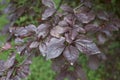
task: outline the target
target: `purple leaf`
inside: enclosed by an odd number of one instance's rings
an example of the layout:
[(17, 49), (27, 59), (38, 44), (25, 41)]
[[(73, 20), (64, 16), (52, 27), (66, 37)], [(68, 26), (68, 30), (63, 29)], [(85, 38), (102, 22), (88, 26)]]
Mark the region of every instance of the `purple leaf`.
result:
[(36, 32), (37, 30), (36, 26), (31, 24), (25, 27), (27, 30), (27, 31), (32, 32)]
[(65, 33), (65, 39), (68, 43), (72, 43), (73, 39), (72, 41), (71, 37), (69, 33)]
[(19, 27), (21, 28), (16, 28), (16, 30), (14, 30), (15, 37), (16, 36), (24, 36), (29, 32), (23, 27)]
[(63, 5), (62, 4), (61, 9), (66, 12), (73, 13), (73, 9), (69, 6), (67, 5)]
[(90, 57), (89, 55), (88, 65), (91, 69), (95, 70), (99, 67), (100, 61), (97, 55), (91, 55)]
[(7, 69), (11, 68), (14, 64), (16, 55), (14, 54), (16, 53), (12, 53), (8, 60), (4, 63), (4, 64), (5, 69)]
[(86, 74), (80, 65), (78, 65), (75, 67), (75, 71), (76, 77), (81, 79), (82, 80), (87, 80)]
[(65, 64), (65, 60), (63, 56), (59, 56), (61, 57), (55, 58), (52, 62), (52, 69), (57, 72), (60, 73), (58, 72), (62, 72), (60, 71), (64, 68)]
[(46, 53), (47, 54), (46, 58), (49, 59), (55, 58), (59, 56), (60, 56), (63, 51), (65, 47), (64, 44), (65, 39), (66, 38), (62, 37), (58, 39), (56, 38), (51, 38), (50, 42), (47, 44), (47, 48)]
[(75, 63), (77, 60), (79, 56), (79, 52), (77, 48), (73, 46), (70, 46), (66, 47), (63, 53), (64, 57), (66, 58), (68, 62), (70, 62), (71, 65)]
[(92, 43), (94, 42), (90, 39), (89, 39), (82, 35), (81, 35), (77, 38), (79, 39), (76, 39), (75, 43), (77, 44), (75, 44), (78, 49), (79, 50), (84, 53), (88, 55), (98, 54), (101, 53), (95, 43)]
[(86, 30), (85, 29), (78, 25), (74, 25), (75, 29), (76, 27), (77, 32), (82, 33), (86, 33)]
[(20, 38), (16, 38), (15, 41), (16, 44), (21, 44), (25, 41), (24, 40)]
[(55, 2), (54, 4), (53, 0), (42, 0), (42, 4), (43, 4), (48, 7), (51, 8), (55, 8)]
[(100, 34), (97, 36), (98, 40), (99, 45), (100, 44), (104, 44), (106, 40), (105, 36), (101, 34)]
[(100, 11), (97, 13), (97, 17), (102, 20), (108, 21), (109, 19), (109, 18), (108, 14), (104, 11)]
[(47, 45), (44, 43), (40, 43), (39, 45), (39, 49), (42, 55), (42, 56), (46, 56)]
[(76, 14), (77, 17), (80, 22), (84, 23), (88, 23), (95, 19), (95, 15), (94, 15), (93, 11), (91, 11), (89, 12)]
[(88, 24), (84, 26), (84, 27), (86, 31), (95, 32), (99, 31), (99, 25), (97, 23), (93, 24), (95, 23), (92, 24)]
[(68, 31), (69, 27), (66, 27), (56, 26), (51, 30), (50, 34), (55, 37), (60, 38), (61, 36), (61, 34), (66, 33), (64, 32)]
[(42, 24), (38, 26), (37, 31), (38, 38), (42, 37), (43, 38), (47, 36), (49, 32), (49, 24)]
[(74, 28), (71, 32), (71, 39), (74, 40), (77, 36), (78, 34), (77, 29), (78, 31), (77, 27), (75, 30)]
[(42, 20), (46, 20), (49, 16), (50, 17), (54, 14), (56, 10), (53, 8), (47, 8), (42, 15)]
[(39, 44), (39, 42), (35, 41), (34, 41), (30, 44), (29, 48), (37, 48)]

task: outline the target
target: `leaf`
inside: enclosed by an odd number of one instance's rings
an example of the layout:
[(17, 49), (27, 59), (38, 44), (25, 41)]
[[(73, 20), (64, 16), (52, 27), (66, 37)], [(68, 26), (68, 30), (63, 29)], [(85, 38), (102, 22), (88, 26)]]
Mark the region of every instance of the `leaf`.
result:
[(62, 27), (64, 27), (68, 26), (68, 23), (64, 20), (60, 21), (59, 21), (58, 25)]
[(91, 32), (95, 32), (100, 31), (99, 26), (99, 24), (95, 23), (91, 24), (88, 24), (84, 26), (85, 30)]
[(12, 45), (8, 42), (6, 43), (5, 44), (2, 48), (3, 50), (7, 50), (13, 47), (12, 46)]
[(100, 11), (97, 13), (97, 17), (102, 20), (108, 21), (109, 19), (109, 18), (108, 14), (104, 11)]
[(21, 44), (25, 41), (24, 40), (20, 38), (16, 38), (15, 41), (16, 44)]
[(77, 29), (78, 31), (77, 27), (75, 30), (74, 28), (71, 32), (71, 39), (74, 40), (77, 36), (78, 34)]
[(9, 71), (7, 73), (6, 80), (10, 80), (10, 78), (14, 71), (14, 67), (13, 69), (9, 69)]
[(60, 8), (64, 11), (66, 12), (73, 13), (73, 10), (70, 6), (66, 5), (62, 5)]
[(97, 55), (92, 55), (90, 56), (89, 57), (88, 61), (88, 65), (91, 69), (95, 70), (99, 67), (100, 61)]
[(5, 69), (4, 65), (4, 61), (2, 60), (0, 60), (0, 76), (3, 76), (4, 74)]
[(65, 39), (66, 38), (62, 37), (58, 39), (56, 38), (51, 38), (50, 42), (47, 44), (47, 48), (46, 53), (47, 54), (46, 58), (49, 59), (55, 58), (59, 56), (60, 56), (63, 51), (65, 47), (64, 44)]
[(70, 80), (77, 80), (77, 78), (76, 78), (74, 73), (72, 71), (68, 71), (67, 74), (67, 79)]
[(61, 72), (61, 71), (64, 67), (65, 66), (65, 62), (66, 62), (63, 56), (60, 56), (60, 57), (53, 59), (52, 64), (52, 69), (58, 73)]
[(82, 80), (87, 80), (86, 73), (85, 72), (80, 65), (77, 65), (75, 68), (75, 73), (76, 77), (81, 79)]
[(47, 8), (42, 15), (42, 20), (45, 20), (50, 17), (54, 14), (56, 10), (53, 8)]
[(20, 55), (22, 52), (26, 47), (26, 45), (22, 45), (24, 46), (16, 46), (17, 51)]
[(14, 32), (15, 36), (23, 36), (27, 35), (28, 31), (23, 27), (18, 28), (14, 29)]
[(34, 41), (30, 44), (29, 48), (37, 48), (39, 44), (39, 42), (35, 41)]
[(7, 69), (11, 68), (14, 64), (16, 55), (14, 54), (16, 53), (12, 53), (8, 60), (4, 63), (4, 64), (5, 69)]
[(55, 8), (55, 2), (54, 4), (53, 0), (42, 0), (42, 4), (43, 4), (48, 7), (51, 8)]
[(74, 64), (77, 60), (79, 56), (79, 52), (77, 48), (71, 45), (71, 46), (66, 47), (63, 53), (64, 57), (66, 58), (69, 63)]
[(78, 49), (79, 50), (84, 53), (88, 55), (92, 55), (101, 53), (95, 43), (92, 43), (94, 42), (90, 39), (89, 39), (82, 35), (81, 34), (78, 38), (77, 40), (76, 38), (75, 44)]
[(91, 11), (89, 12), (76, 14), (77, 17), (80, 22), (88, 24), (86, 23), (88, 23), (95, 19), (95, 15), (94, 15), (93, 11)]
[(99, 45), (100, 44), (104, 44), (106, 40), (105, 36), (101, 34), (100, 34), (97, 36), (98, 40)]
[(46, 56), (47, 45), (44, 43), (40, 43), (39, 45), (39, 49), (42, 55), (42, 56)]
[(71, 36), (69, 33), (65, 33), (65, 39), (68, 43), (72, 43), (73, 39), (72, 41)]
[(38, 26), (37, 31), (38, 38), (42, 37), (43, 38), (44, 38), (48, 35), (49, 31), (49, 26), (51, 25), (47, 24), (42, 24)]
[(25, 27), (27, 30), (27, 31), (32, 32), (36, 32), (37, 30), (36, 26), (31, 24)]
[(80, 25), (74, 25), (74, 28), (78, 31), (76, 32), (82, 33), (86, 33), (86, 30), (81, 26), (83, 25), (78, 26)]
[(68, 31), (69, 27), (66, 27), (56, 26), (51, 30), (50, 34), (55, 37), (58, 38), (62, 37), (61, 36), (61, 34), (66, 33), (64, 32)]
[(92, 1), (90, 0), (86, 0), (84, 3), (85, 6), (91, 8), (92, 6)]
[(67, 71), (62, 71), (57, 75), (55, 80), (64, 80), (67, 74)]
[[(30, 65), (32, 62), (31, 63), (31, 58), (29, 56), (29, 59), (24, 59), (26, 60), (22, 63), (24, 64), (19, 65), (18, 69), (17, 70), (17, 75), (16, 76), (20, 77), (18, 78), (26, 78), (30, 73)], [(20, 79), (20, 80), (21, 80), (22, 79)]]

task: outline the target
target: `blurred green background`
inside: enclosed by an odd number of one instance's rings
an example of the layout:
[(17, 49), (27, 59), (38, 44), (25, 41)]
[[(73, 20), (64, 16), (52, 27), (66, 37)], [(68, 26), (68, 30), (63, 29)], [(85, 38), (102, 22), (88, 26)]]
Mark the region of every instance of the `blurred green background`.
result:
[[(120, 80), (120, 51), (115, 51), (118, 50), (119, 50), (120, 46), (120, 41), (118, 40), (116, 40), (109, 44), (109, 47), (107, 46), (109, 50), (108, 50), (106, 54), (108, 58), (106, 62), (102, 63), (98, 69), (94, 71), (89, 69), (86, 64), (87, 64), (87, 60), (85, 56), (81, 54), (79, 60), (81, 61), (79, 62), (83, 64), (83, 67), (87, 74), (88, 78), (88, 80)], [(51, 68), (51, 61), (47, 61), (42, 57), (38, 57), (33, 59), (33, 62), (30, 68), (31, 69), (31, 73), (26, 80), (54, 80), (56, 74)], [(38, 25), (38, 24), (35, 19), (35, 18), (30, 17), (32, 18), (31, 19), (30, 21), (27, 21), (27, 15), (24, 15), (22, 16), (15, 22), (19, 25), (23, 25), (21, 24), (25, 25), (26, 23), (26, 25), (32, 23), (30, 24), (34, 24)], [(0, 13), (0, 30), (2, 30), (2, 29), (5, 25), (6, 23), (7, 25), (8, 21), (6, 18), (6, 15)], [(0, 59), (2, 59), (6, 60), (8, 55), (9, 55), (10, 50), (6, 51), (5, 51), (1, 53), (0, 54)], [(4, 35), (0, 34), (0, 46), (2, 46), (4, 42), (5, 43), (7, 36), (8, 35)], [(20, 5), (23, 5), (26, 0), (18, 0), (18, 3), (20, 3)], [(0, 11), (1, 11), (8, 5), (0, 5)], [(114, 4), (111, 6), (115, 6), (116, 0), (112, 0), (112, 3), (110, 4)], [(35, 6), (34, 8), (37, 12), (38, 11), (41, 9)], [(57, 5), (59, 4), (60, 0), (54, 0)], [(74, 0), (70, 0), (73, 2), (72, 4), (73, 6), (75, 5)], [(14, 42), (12, 42), (13, 47), (14, 46)], [(119, 8), (118, 7), (116, 8), (115, 9), (115, 10)], [(0, 0), (0, 2), (2, 1), (4, 0)], [(8, 2), (10, 1), (8, 0), (7, 0)], [(117, 34), (119, 34), (118, 31)], [(69, 1), (69, 0), (65, 0), (68, 1)], [(70, 2), (69, 3), (70, 5)]]

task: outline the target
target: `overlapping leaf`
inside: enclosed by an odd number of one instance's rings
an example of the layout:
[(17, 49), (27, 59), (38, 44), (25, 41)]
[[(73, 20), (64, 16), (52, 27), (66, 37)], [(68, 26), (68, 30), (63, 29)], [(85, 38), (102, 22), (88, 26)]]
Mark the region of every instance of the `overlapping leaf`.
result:
[(47, 47), (46, 54), (47, 54), (46, 58), (49, 59), (55, 58), (61, 55), (65, 47), (64, 44), (65, 39), (66, 38), (62, 37), (58, 39), (56, 38), (52, 38), (48, 44), (47, 43)]

